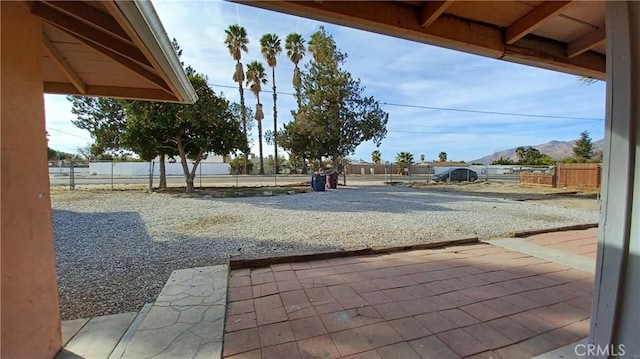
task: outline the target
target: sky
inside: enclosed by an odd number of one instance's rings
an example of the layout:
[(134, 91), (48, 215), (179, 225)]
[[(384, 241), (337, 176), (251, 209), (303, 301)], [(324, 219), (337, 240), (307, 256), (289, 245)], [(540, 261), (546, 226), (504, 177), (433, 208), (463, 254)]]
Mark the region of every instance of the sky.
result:
[[(538, 145), (552, 140), (573, 141), (586, 129), (594, 140), (604, 138), (605, 82), (583, 85), (576, 76), (487, 58), (423, 44), (222, 1), (190, 1), (160, 0), (153, 3), (169, 37), (176, 38), (183, 51), (182, 61), (208, 76), (210, 87), (231, 101), (239, 102), (238, 85), (231, 80), (235, 64), (224, 44), (224, 30), (230, 25), (238, 23), (246, 28), (249, 36), (249, 53), (243, 55), (242, 61), (245, 65), (252, 60), (259, 60), (266, 64), (260, 53), (259, 38), (266, 33), (276, 33), (283, 41), (290, 32), (298, 32), (307, 40), (321, 25), (333, 36), (338, 48), (348, 55), (344, 68), (366, 88), (365, 95), (374, 97), (389, 115), (388, 133), (379, 149), (384, 161), (393, 161), (399, 151), (410, 151), (417, 160), (423, 154), (427, 160), (437, 159), (441, 151), (447, 152), (449, 160), (470, 161), (498, 151), (519, 146)], [(67, 152), (74, 152), (92, 142), (89, 132), (76, 128), (72, 123), (71, 105), (63, 95), (45, 95), (46, 121), (50, 147)], [(283, 52), (276, 67), (276, 84), (278, 91), (278, 127), (292, 120), (290, 111), (296, 108), (292, 83), (293, 65)], [(274, 129), (270, 83), (263, 87), (264, 130)], [(349, 158), (370, 161), (375, 144), (367, 142), (360, 145)], [(254, 124), (252, 152), (258, 153), (257, 128)], [(255, 97), (245, 90), (246, 105), (255, 107)], [(451, 110), (465, 110), (507, 113), (512, 115), (502, 115)], [(265, 157), (273, 153), (273, 147), (263, 144)], [(519, 116), (514, 114), (565, 117), (561, 118)], [(310, 60), (307, 55), (302, 61), (302, 68)]]

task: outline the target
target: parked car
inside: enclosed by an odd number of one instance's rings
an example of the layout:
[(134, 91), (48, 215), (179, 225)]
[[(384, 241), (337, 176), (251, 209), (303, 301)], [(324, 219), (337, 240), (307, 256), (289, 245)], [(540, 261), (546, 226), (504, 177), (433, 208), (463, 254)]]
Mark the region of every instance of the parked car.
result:
[(453, 168), (439, 174), (433, 176), (433, 181), (443, 181), (460, 182), (465, 181), (474, 182), (478, 179), (478, 175), (475, 171), (465, 168)]

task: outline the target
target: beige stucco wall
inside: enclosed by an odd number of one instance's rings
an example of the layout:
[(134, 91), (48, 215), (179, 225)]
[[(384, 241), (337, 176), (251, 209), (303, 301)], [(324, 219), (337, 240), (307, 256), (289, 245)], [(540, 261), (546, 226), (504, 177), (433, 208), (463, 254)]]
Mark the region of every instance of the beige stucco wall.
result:
[(25, 3), (1, 1), (1, 8), (1, 209), (1, 358), (52, 358), (61, 346), (61, 334), (54, 252), (47, 166), (42, 70), (42, 22), (31, 16)]

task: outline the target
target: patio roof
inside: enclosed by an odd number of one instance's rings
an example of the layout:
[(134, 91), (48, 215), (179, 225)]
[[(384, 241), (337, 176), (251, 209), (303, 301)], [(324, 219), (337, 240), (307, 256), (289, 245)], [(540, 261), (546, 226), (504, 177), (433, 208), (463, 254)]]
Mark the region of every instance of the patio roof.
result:
[(604, 79), (606, 58), (605, 1), (376, 1), (372, 2), (356, 1), (341, 2), (337, 1), (270, 1), (234, 0), (239, 3), (401, 38), (512, 62), (530, 65), (592, 78)]
[(153, 7), (149, 2), (119, 1), (38, 1), (30, 4), (31, 13), (43, 20), (42, 46), (44, 89), (45, 93), (102, 96), (189, 103), (193, 103), (197, 97), (186, 76), (178, 58)]

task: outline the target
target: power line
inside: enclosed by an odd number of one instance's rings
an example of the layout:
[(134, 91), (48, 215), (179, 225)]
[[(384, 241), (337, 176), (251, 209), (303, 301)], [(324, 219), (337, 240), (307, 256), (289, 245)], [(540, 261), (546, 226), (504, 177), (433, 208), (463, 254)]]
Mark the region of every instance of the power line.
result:
[(67, 132), (56, 129), (49, 127), (47, 130), (56, 132), (68, 135), (74, 137), (80, 138), (82, 139), (91, 141), (92, 139), (85, 137), (77, 135)]
[(450, 111), (470, 113), (475, 113), (495, 115), (509, 116), (530, 117), (540, 118), (563, 119), (577, 120), (590, 121), (604, 121), (604, 119), (596, 118), (591, 118), (575, 117), (565, 116), (543, 115), (532, 114), (512, 113), (504, 112), (488, 111), (453, 108), (437, 107), (416, 105), (398, 104), (382, 102), (381, 104), (383, 105), (399, 107), (416, 108), (433, 110)]

